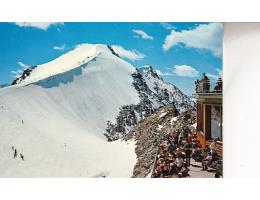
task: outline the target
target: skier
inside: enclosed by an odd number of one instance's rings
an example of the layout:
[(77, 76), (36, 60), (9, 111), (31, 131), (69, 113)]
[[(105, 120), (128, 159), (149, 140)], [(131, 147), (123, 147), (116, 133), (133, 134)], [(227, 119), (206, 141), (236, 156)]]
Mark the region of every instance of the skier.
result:
[(24, 123), (23, 119), (22, 121), (22, 125)]
[(17, 156), (17, 150), (15, 148), (14, 153), (14, 160)]
[(24, 156), (21, 152), (20, 156), (23, 161), (24, 161)]
[(14, 146), (11, 147), (12, 151), (14, 151)]

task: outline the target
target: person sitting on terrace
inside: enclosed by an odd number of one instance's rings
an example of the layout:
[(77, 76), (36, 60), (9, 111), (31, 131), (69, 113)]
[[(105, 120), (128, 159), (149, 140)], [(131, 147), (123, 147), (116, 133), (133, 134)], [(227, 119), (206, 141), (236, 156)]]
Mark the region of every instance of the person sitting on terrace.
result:
[(194, 136), (193, 137), (192, 133), (188, 133), (188, 141), (192, 141), (192, 140)]
[(162, 166), (161, 162), (156, 163), (158, 164), (156, 168), (155, 169), (153, 176), (154, 178), (158, 178), (162, 177)]
[(169, 170), (170, 172), (169, 166), (170, 168), (169, 164), (164, 163), (166, 164), (162, 165), (161, 169), (163, 170), (161, 170), (163, 177), (168, 177), (169, 175)]
[(189, 172), (190, 171), (186, 163), (185, 163), (180, 172), (182, 175), (182, 177), (190, 177)]
[(202, 164), (202, 170), (207, 170), (208, 168), (211, 164), (213, 160), (213, 158), (211, 152), (207, 153), (207, 154), (206, 158), (203, 159)]
[(192, 158), (197, 162), (202, 162), (203, 158), (203, 154), (201, 148), (200, 150), (199, 146), (197, 146), (194, 151), (192, 155)]
[(175, 163), (178, 171), (180, 172), (180, 171), (184, 164), (184, 162), (181, 156), (179, 154), (175, 160)]
[(210, 145), (210, 151), (212, 154), (216, 152), (217, 139), (214, 139), (212, 143)]
[(217, 163), (216, 169), (215, 178), (218, 178), (223, 177), (223, 171), (222, 173), (223, 169), (223, 165), (221, 160), (220, 159)]
[(170, 163), (170, 168), (169, 175), (171, 176), (175, 174), (178, 174), (178, 172), (176, 164), (173, 162), (174, 163)]
[(170, 146), (168, 148), (169, 153), (174, 154), (176, 149), (177, 149), (177, 146), (175, 142), (171, 142)]

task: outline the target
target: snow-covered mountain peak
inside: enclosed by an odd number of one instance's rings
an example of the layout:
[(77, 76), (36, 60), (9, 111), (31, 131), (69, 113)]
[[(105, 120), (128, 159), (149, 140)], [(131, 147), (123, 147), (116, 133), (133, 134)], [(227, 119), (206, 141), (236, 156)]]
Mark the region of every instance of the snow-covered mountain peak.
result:
[(159, 75), (158, 74), (153, 68), (151, 65), (145, 65), (138, 69), (139, 71), (142, 75), (143, 76), (149, 78), (161, 79), (162, 81), (162, 77)]
[(95, 56), (101, 53), (110, 54), (112, 54), (111, 53), (115, 55), (113, 49), (109, 45), (103, 44), (94, 44), (84, 43), (76, 46), (74, 50), (73, 50), (69, 52), (74, 52), (76, 54), (83, 54), (83, 58), (84, 60), (84, 55), (88, 57), (93, 56)]
[(194, 102), (191, 102), (187, 96), (173, 84), (165, 81), (163, 79), (156, 71), (151, 65), (146, 65), (136, 70), (142, 75), (144, 81), (151, 92), (160, 96), (161, 97), (157, 100), (161, 103), (158, 104), (164, 103), (164, 105), (166, 105), (173, 101), (177, 109), (181, 112), (185, 111), (186, 109), (191, 108), (194, 106)]
[(26, 85), (49, 77), (58, 74), (71, 70), (89, 62), (94, 59), (98, 56), (102, 54), (102, 56), (110, 57), (112, 59), (116, 59), (119, 57), (109, 45), (101, 44), (89, 44), (85, 43), (87, 44), (82, 44), (78, 45), (72, 50), (47, 63), (36, 66), (30, 67), (24, 71), (23, 75), (15, 80), (12, 85), (20, 84), (21, 85)]

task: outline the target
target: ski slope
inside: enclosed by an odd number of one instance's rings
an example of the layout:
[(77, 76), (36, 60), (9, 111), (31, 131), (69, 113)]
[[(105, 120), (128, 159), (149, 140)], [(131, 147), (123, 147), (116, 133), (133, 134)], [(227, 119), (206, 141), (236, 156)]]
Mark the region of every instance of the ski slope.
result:
[[(16, 85), (0, 89), (0, 177), (131, 177), (136, 158), (134, 141), (122, 141), (108, 142), (103, 135), (107, 120), (114, 121), (121, 105), (137, 104), (140, 100), (137, 92), (132, 85), (133, 80), (131, 76), (135, 69), (132, 65), (112, 54), (106, 45), (98, 45), (84, 44), (48, 63), (37, 66), (28, 77)], [(14, 160), (12, 146), (17, 149), (18, 157)], [(21, 152), (24, 156), (24, 162), (19, 156)]]

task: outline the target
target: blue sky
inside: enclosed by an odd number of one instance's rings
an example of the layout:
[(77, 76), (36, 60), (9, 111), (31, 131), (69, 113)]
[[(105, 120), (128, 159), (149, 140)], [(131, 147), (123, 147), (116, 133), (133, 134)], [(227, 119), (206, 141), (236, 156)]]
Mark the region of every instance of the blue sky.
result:
[(20, 73), (23, 67), (41, 64), (49, 61), (57, 57), (74, 48), (76, 44), (89, 43), (101, 43), (113, 45), (122, 57), (137, 67), (149, 64), (153, 66), (162, 75), (165, 80), (174, 84), (187, 94), (190, 95), (194, 92), (194, 81), (202, 76), (202, 72), (206, 72), (213, 81), (222, 74), (222, 23), (177, 23), (173, 22), (171, 23), (0, 23), (0, 85), (14, 81), (16, 75)]

